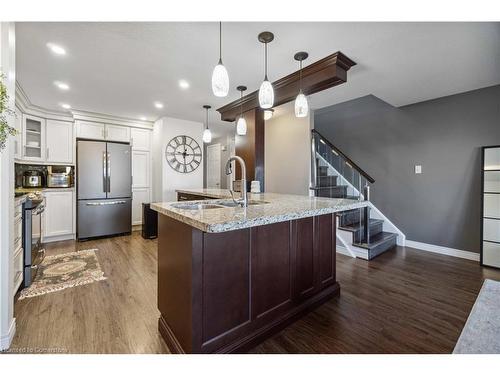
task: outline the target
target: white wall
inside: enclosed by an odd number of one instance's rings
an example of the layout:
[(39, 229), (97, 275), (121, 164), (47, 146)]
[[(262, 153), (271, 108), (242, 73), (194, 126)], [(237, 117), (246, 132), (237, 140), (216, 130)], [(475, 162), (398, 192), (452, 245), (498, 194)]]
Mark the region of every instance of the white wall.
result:
[[(15, 320), (13, 317), (13, 297), (12, 293), (13, 285), (13, 261), (12, 248), (13, 250), (14, 226), (13, 222), (14, 214), (14, 178), (13, 139), (11, 138), (6, 147), (0, 154), (0, 350), (7, 349), (10, 345), (12, 339), (15, 332)], [(2, 22), (0, 25), (0, 68), (5, 77), (3, 81), (7, 88), (10, 99), (9, 107), (14, 109), (15, 105), (15, 30), (13, 22)], [(11, 115), (8, 119), (10, 126), (14, 127), (15, 118)]]
[(166, 146), (170, 140), (176, 136), (183, 135), (189, 136), (196, 140), (203, 151), (203, 143), (202, 139), (203, 125), (202, 123), (195, 122), (172, 118), (165, 117), (155, 122), (153, 133), (153, 201), (176, 201), (175, 189), (192, 188), (203, 188), (203, 174), (204, 172), (203, 163), (193, 172), (184, 174), (176, 171), (170, 167), (164, 155)]
[(310, 138), (311, 120), (312, 116), (310, 111), (309, 116), (304, 118), (296, 118), (294, 112), (294, 103), (292, 102), (275, 108), (275, 115), (265, 123), (265, 188), (266, 192), (292, 194), (309, 195), (310, 171)]

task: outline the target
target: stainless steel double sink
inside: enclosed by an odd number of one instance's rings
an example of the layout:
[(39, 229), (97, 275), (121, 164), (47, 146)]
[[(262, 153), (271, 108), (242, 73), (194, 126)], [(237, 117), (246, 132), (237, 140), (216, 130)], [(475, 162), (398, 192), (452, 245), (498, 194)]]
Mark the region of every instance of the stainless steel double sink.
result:
[[(231, 200), (218, 200), (215, 202), (208, 201), (204, 202), (176, 203), (171, 205), (173, 207), (178, 209), (187, 210), (200, 210), (215, 209), (231, 207), (240, 207), (240, 204), (236, 203)], [(247, 202), (249, 206), (259, 205), (263, 204), (267, 204), (270, 202), (262, 201), (251, 200)]]

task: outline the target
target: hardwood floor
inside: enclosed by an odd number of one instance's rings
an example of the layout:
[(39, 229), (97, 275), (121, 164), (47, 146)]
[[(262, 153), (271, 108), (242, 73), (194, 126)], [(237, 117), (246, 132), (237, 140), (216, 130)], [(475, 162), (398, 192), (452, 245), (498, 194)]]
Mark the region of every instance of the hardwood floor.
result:
[[(485, 277), (500, 281), (500, 271), (481, 267), (476, 262), (405, 248), (396, 248), (369, 262), (338, 255), (337, 273), (341, 288), (341, 296), (325, 304), (253, 349), (250, 353), (451, 353)], [(156, 307), (156, 241), (142, 239), (137, 231), (133, 235), (78, 243), (68, 241), (46, 245), (48, 255), (93, 248), (100, 249), (96, 253), (107, 280), (15, 302), (17, 329), (11, 351), (26, 352), (103, 353), (169, 353), (157, 330), (158, 311)]]

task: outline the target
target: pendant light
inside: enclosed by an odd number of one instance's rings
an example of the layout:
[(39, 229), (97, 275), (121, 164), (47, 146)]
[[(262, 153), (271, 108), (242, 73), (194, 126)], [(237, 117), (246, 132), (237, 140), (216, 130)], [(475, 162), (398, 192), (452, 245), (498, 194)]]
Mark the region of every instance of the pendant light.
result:
[(264, 120), (269, 120), (273, 117), (274, 111), (274, 109), (267, 109), (265, 110), (264, 111)]
[(228, 73), (225, 67), (222, 62), (222, 24), (223, 23), (219, 22), (219, 60), (213, 71), (212, 78), (212, 90), (215, 96), (220, 97), (227, 97), (229, 90), (229, 78)]
[(206, 127), (203, 133), (203, 134), (202, 138), (204, 143), (210, 143), (212, 139), (212, 135), (210, 129), (209, 130), (208, 117), (208, 112), (211, 107), (210, 105), (204, 105), (203, 107), (206, 111)]
[(299, 52), (294, 55), (294, 59), (300, 63), (299, 78), (299, 93), (295, 100), (295, 113), (296, 117), (306, 117), (308, 114), (308, 104), (307, 97), (303, 94), (302, 89), (302, 64), (303, 60), (307, 59), (309, 53), (305, 52)]
[(242, 104), (243, 92), (248, 88), (245, 86), (238, 86), (237, 89), (240, 93), (240, 116), (237, 121), (237, 123), (236, 130), (238, 135), (246, 135), (247, 131), (247, 124), (245, 119), (243, 116), (242, 108)]
[(266, 31), (258, 34), (258, 39), (260, 42), (265, 44), (265, 75), (264, 80), (261, 85), (259, 91), (259, 104), (262, 109), (268, 109), (274, 106), (274, 91), (271, 83), (268, 79), (267, 74), (267, 44), (274, 40), (274, 34), (270, 32)]

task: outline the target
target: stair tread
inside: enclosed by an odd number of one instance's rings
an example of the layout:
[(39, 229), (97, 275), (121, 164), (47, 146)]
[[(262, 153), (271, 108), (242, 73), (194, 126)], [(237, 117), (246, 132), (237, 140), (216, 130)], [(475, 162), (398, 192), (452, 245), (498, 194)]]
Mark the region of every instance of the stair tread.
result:
[[(360, 228), (359, 221), (358, 223), (348, 224), (350, 225), (339, 226), (339, 229), (350, 231), (355, 231), (360, 230)], [(370, 226), (379, 224), (384, 222), (384, 220), (380, 219), (374, 219), (370, 218)], [(361, 225), (361, 227), (364, 227), (364, 225)]]
[(383, 243), (391, 240), (397, 237), (397, 233), (386, 232), (382, 232), (370, 237), (370, 244), (362, 243), (354, 243), (351, 245), (362, 248), (369, 249), (373, 248)]
[(343, 189), (347, 189), (347, 186), (345, 185), (333, 185), (329, 186), (317, 186), (314, 188), (315, 190), (332, 189), (339, 188)]

